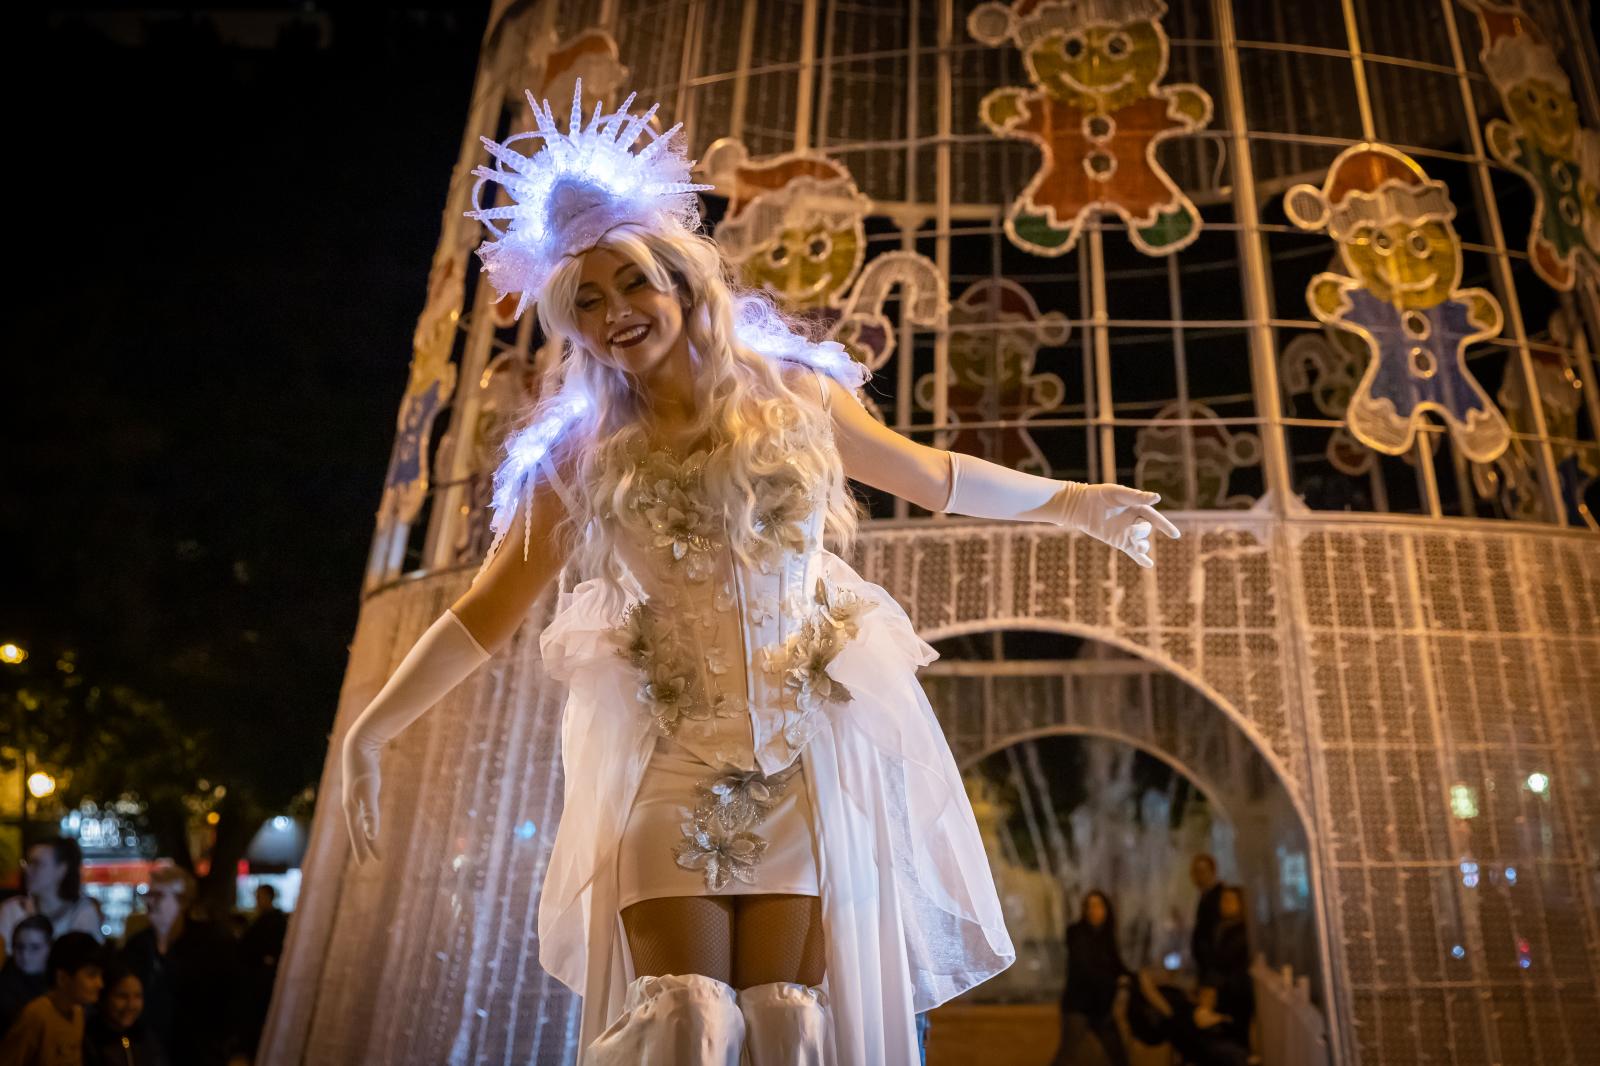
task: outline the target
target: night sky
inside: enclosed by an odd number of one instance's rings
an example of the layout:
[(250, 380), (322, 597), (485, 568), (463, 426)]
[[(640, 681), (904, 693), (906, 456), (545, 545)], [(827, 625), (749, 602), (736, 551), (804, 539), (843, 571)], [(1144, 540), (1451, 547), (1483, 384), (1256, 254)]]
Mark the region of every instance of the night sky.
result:
[(215, 731), (222, 780), (246, 783), (272, 807), (317, 781), (326, 751), (417, 315), (470, 96), (487, 3), (462, 9), (345, 12), (311, 7), (200, 14), (54, 14), (14, 32), (14, 48), (33, 64), (12, 110), (37, 130), (11, 147), (22, 226), (11, 255), (34, 288), (22, 303), (23, 336), (4, 356), (6, 459), (0, 497), (0, 531), (9, 564), (0, 583), (0, 639), (21, 642), (40, 664), (74, 648), (87, 675), (127, 684), (166, 702), (180, 722)]

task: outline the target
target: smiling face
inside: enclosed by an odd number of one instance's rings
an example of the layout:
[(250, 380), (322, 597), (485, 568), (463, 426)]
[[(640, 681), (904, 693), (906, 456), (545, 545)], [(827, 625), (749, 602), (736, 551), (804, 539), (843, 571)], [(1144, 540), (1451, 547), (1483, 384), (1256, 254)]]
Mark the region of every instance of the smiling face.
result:
[(571, 312), (582, 345), (603, 361), (638, 376), (647, 376), (658, 368), (670, 352), (683, 341), (684, 309), (675, 291), (658, 289), (640, 266), (630, 258), (608, 247), (598, 247), (583, 254)]
[(1152, 21), (1138, 21), (1118, 26), (1094, 25), (1075, 31), (1052, 33), (1037, 41), (1026, 54), (1026, 62), (1040, 88), (1054, 98), (1084, 109), (1115, 110), (1147, 95), (1164, 71), (1162, 31)]
[(1566, 157), (1577, 127), (1577, 108), (1572, 96), (1551, 83), (1537, 79), (1527, 79), (1513, 86), (1504, 96), (1506, 109), (1513, 119), (1549, 154)]
[(78, 1005), (87, 1007), (97, 1002), (103, 988), (103, 975), (100, 965), (86, 965), (69, 974), (59, 970), (56, 973), (56, 988), (66, 993)]
[(859, 225), (829, 231), (823, 223), (817, 223), (809, 227), (784, 229), (773, 241), (749, 258), (741, 267), (745, 282), (755, 288), (767, 288), (793, 309), (827, 306), (854, 276), (860, 239), (856, 231)]
[(1347, 264), (1352, 272), (1372, 294), (1401, 308), (1424, 309), (1439, 305), (1454, 290), (1458, 277), (1457, 239), (1451, 227), (1441, 220), (1423, 223), (1396, 222), (1385, 226), (1362, 226), (1344, 239), (1342, 246)]
[(108, 1021), (116, 1030), (125, 1030), (135, 1025), (143, 1010), (143, 994), (141, 980), (135, 974), (126, 974), (119, 979), (116, 984), (105, 992), (104, 1008)]

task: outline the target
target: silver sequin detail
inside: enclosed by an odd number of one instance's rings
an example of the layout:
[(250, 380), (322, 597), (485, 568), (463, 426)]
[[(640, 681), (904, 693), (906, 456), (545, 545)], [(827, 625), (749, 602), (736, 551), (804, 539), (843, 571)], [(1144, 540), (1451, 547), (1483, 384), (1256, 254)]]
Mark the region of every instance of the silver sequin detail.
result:
[(754, 831), (784, 796), (800, 766), (798, 761), (770, 776), (758, 771), (732, 770), (704, 779), (696, 784), (697, 803), (691, 817), (680, 825), (684, 838), (675, 845), (676, 862), (681, 868), (702, 870), (708, 891), (719, 892), (733, 880), (755, 885), (755, 871), (770, 843)]

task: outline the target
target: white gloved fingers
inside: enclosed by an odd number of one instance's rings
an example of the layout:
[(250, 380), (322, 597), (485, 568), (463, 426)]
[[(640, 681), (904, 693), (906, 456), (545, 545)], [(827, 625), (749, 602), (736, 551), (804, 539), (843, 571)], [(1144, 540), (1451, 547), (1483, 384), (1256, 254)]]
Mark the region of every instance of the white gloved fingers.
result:
[(366, 856), (366, 840), (363, 826), (364, 816), (361, 804), (352, 797), (345, 799), (342, 806), (352, 853), (357, 865), (362, 865)]
[(1153, 561), (1148, 553), (1148, 543), (1134, 542), (1121, 549), (1125, 555), (1143, 568), (1153, 568)]
[(381, 859), (376, 844), (379, 826), (379, 806), (380, 778), (375, 772), (353, 772), (345, 784), (342, 803), (353, 854), (359, 866), (369, 859)]
[(1168, 519), (1150, 506), (1140, 506), (1133, 509), (1146, 519), (1158, 530), (1171, 539), (1177, 539), (1181, 537), (1181, 531)]
[(344, 826), (350, 834), (350, 849), (358, 864), (374, 858), (381, 860), (378, 850), (378, 795), (382, 788), (382, 776), (379, 772), (379, 752), (364, 746), (347, 734), (339, 768), (344, 778), (340, 800), (344, 811)]

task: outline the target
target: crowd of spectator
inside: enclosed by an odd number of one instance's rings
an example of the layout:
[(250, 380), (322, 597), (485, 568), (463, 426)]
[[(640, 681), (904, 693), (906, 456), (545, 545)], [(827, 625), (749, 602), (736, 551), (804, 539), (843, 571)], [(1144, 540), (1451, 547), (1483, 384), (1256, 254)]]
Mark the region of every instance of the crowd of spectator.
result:
[(269, 885), (258, 888), (254, 912), (214, 914), (198, 899), (196, 878), (182, 867), (163, 862), (153, 867), (140, 912), (132, 916), (121, 942), (107, 942), (99, 906), (81, 890), (81, 853), (75, 840), (60, 837), (30, 845), (23, 866), (26, 890), (0, 904), (0, 1066), (240, 1066), (254, 1060), (288, 923)]

